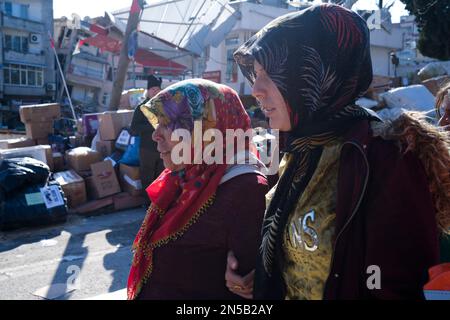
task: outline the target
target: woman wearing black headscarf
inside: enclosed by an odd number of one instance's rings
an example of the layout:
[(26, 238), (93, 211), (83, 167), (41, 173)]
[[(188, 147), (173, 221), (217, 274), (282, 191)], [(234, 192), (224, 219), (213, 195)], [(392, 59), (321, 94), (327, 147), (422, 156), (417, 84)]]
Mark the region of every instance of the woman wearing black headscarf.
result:
[(259, 100), (262, 110), (269, 119), (271, 128), (283, 131), (286, 137), (283, 160), (280, 165), (280, 180), (267, 196), (268, 205), (263, 226), (259, 260), (252, 289), (253, 278), (251, 274), (243, 278), (232, 271), (238, 263), (230, 253), (226, 277), (228, 288), (242, 296), (262, 299), (358, 299), (371, 298), (394, 299), (420, 299), (428, 268), (438, 263), (438, 226), (436, 212), (428, 186), (426, 173), (420, 160), (411, 152), (402, 153), (394, 143), (372, 135), (371, 124), (380, 121), (376, 114), (355, 104), (355, 100), (365, 93), (372, 81), (369, 32), (364, 20), (355, 13), (340, 6), (325, 4), (283, 16), (270, 23), (236, 51), (235, 58), (243, 73), (253, 86), (253, 95)]

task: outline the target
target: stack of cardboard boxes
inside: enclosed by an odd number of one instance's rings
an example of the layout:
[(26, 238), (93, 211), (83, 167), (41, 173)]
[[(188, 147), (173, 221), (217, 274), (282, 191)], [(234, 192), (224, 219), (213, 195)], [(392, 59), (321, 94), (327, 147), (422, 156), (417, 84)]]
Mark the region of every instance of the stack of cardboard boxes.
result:
[(84, 135), (84, 140), (92, 139), (91, 148), (78, 148), (67, 152), (66, 157), (69, 168), (73, 169), (84, 181), (86, 190), (87, 200), (83, 205), (74, 208), (75, 213), (82, 214), (102, 213), (109, 210), (122, 210), (143, 205), (147, 201), (142, 192), (142, 187), (139, 176), (139, 168), (129, 167), (118, 163), (130, 141), (130, 136), (126, 137), (126, 129), (130, 126), (134, 112), (129, 110), (121, 110), (119, 111), (84, 115), (82, 120), (77, 125), (82, 131)]
[(59, 104), (46, 104), (42, 105), (38, 105), (22, 106), (20, 109), (20, 119), (25, 125), (27, 138), (35, 140), (37, 145), (48, 145), (48, 136), (54, 132), (54, 120), (61, 118), (61, 109)]
[[(85, 115), (76, 123), (77, 131), (75, 136), (67, 137), (70, 141), (70, 149), (66, 151), (60, 150), (48, 144), (48, 137), (53, 134), (53, 122), (61, 116), (60, 106), (56, 104), (46, 104), (47, 105), (23, 106), (20, 110), (20, 116), (26, 127), (26, 137), (0, 141), (0, 160), (19, 157), (31, 157), (48, 164), (53, 173), (53, 177), (62, 188), (72, 213), (84, 215), (89, 215), (134, 208), (146, 204), (146, 199), (143, 195), (143, 187), (140, 180), (139, 167), (128, 166), (119, 162), (131, 139), (126, 129), (130, 127), (134, 111), (126, 110)], [(96, 144), (91, 144), (91, 140), (96, 136)], [(94, 145), (93, 149), (86, 146)]]

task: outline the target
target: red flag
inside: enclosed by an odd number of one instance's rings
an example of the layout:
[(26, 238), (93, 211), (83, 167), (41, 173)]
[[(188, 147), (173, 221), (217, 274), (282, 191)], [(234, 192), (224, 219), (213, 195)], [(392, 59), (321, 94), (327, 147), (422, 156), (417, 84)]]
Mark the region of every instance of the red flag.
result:
[(77, 44), (75, 49), (72, 54), (73, 55), (79, 54), (81, 52), (81, 48), (86, 42), (88, 38), (84, 39), (80, 39)]
[(52, 49), (56, 48), (55, 47), (54, 39), (52, 37), (50, 33), (49, 34), (50, 44)]
[(131, 14), (140, 13), (142, 9), (140, 3), (140, 1), (138, 0), (133, 0), (133, 1), (130, 11)]

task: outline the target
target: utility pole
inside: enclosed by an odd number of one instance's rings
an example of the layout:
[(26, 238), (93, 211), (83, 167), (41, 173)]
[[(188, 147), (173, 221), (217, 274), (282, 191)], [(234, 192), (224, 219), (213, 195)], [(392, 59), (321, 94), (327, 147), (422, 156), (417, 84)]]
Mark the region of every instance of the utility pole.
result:
[(137, 28), (140, 20), (140, 16), (142, 9), (141, 4), (140, 6), (141, 1), (137, 0), (133, 0), (128, 19), (126, 31), (122, 43), (117, 73), (113, 84), (113, 88), (109, 107), (109, 111), (116, 111), (119, 107), (121, 95), (123, 90), (124, 84), (126, 77), (130, 60), (128, 56), (128, 44), (130, 36)]

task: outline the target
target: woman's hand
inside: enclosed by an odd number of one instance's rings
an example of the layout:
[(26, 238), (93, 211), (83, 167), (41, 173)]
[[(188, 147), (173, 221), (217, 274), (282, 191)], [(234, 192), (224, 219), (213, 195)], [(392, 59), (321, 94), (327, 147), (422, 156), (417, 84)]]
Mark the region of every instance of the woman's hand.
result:
[(238, 262), (232, 251), (229, 251), (227, 261), (227, 266), (225, 275), (226, 285), (229, 289), (233, 293), (242, 297), (246, 299), (253, 299), (253, 289), (255, 269), (247, 275), (243, 277), (239, 276), (236, 272), (238, 268)]

